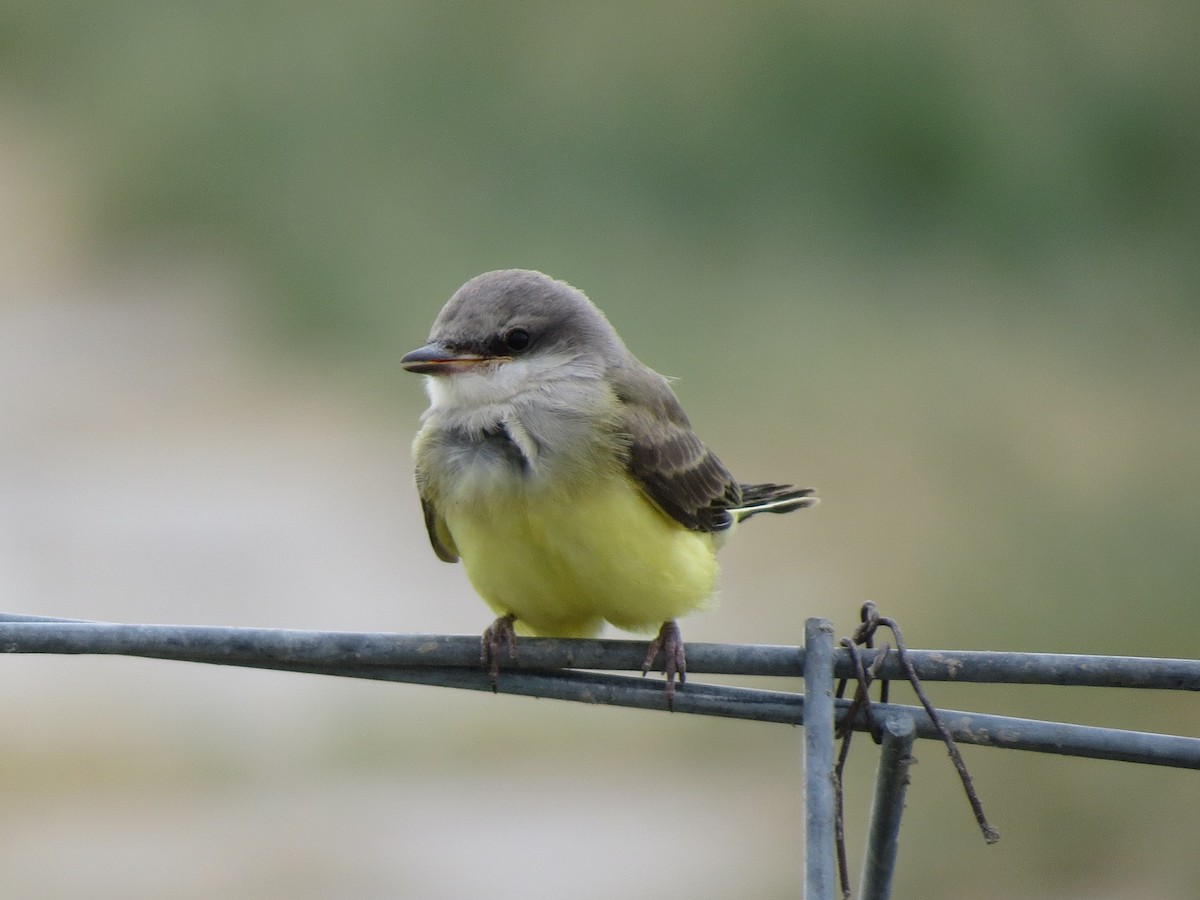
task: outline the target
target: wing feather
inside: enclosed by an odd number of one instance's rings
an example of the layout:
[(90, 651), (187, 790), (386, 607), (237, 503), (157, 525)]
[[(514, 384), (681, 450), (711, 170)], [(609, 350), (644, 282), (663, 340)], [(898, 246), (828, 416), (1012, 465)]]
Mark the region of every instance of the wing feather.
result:
[(628, 470), (649, 498), (669, 516), (691, 530), (708, 532), (719, 531), (729, 527), (734, 521), (729, 509), (737, 507), (741, 500), (740, 486), (714, 453), (708, 449), (693, 431), (683, 410), (665, 378), (644, 367), (625, 366), (612, 372), (614, 387), (622, 407), (618, 427), (629, 436)]
[(444, 518), (438, 513), (437, 507), (418, 466), (416, 477), (416, 482), (421, 502), (424, 520), (431, 546), (438, 558), (447, 563), (455, 563), (459, 561), (458, 550)]

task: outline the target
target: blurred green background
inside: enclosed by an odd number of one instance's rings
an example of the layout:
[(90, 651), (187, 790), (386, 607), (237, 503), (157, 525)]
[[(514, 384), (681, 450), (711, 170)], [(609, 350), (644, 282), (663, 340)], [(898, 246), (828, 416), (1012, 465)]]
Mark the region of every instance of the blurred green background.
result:
[[(6, 3), (0, 9), (0, 586), (8, 611), (103, 619), (394, 631), (479, 632), (491, 617), (461, 575), (428, 550), (412, 488), (407, 447), (423, 404), (419, 382), (397, 368), (458, 284), (492, 267), (536, 267), (587, 291), (644, 361), (672, 376), (696, 427), (742, 478), (816, 484), (825, 502), (812, 512), (749, 526), (725, 551), (721, 607), (683, 623), (689, 640), (798, 643), (806, 616), (826, 615), (848, 634), (866, 598), (902, 621), (911, 645), (1196, 657), (1192, 614), (1200, 584), (1200, 7), (1174, 3), (349, 3)], [(0, 683), (0, 885), (7, 897), (422, 897), (798, 896), (802, 886), (799, 730), (130, 659), (6, 658)], [(1196, 774), (969, 748), (966, 756), (1002, 843), (984, 848), (942, 748), (920, 745), (902, 838), (898, 898), (1193, 898), (1200, 895)], [(1191, 696), (936, 685), (933, 701), (952, 707), (1197, 735), (1200, 712)], [(847, 828), (858, 871), (875, 753), (864, 741), (851, 760)]]

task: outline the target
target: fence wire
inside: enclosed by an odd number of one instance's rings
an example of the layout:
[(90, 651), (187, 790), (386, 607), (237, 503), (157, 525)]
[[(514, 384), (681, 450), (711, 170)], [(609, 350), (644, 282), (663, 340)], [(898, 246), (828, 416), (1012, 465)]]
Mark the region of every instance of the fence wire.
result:
[[(480, 638), (473, 636), (390, 634), (199, 626), (117, 624), (0, 613), (0, 653), (118, 655), (442, 686), (649, 709), (665, 709), (664, 681), (611, 673), (641, 670), (646, 647), (642, 641), (521, 638), (519, 668), (505, 667), (496, 685), (480, 664)], [(834, 679), (855, 677), (851, 652), (834, 646), (832, 624), (812, 618), (806, 623), (804, 647), (689, 643), (686, 650), (690, 680), (676, 689), (674, 712), (806, 726), (804, 740), (806, 848), (805, 895), (809, 900), (834, 900), (838, 890), (836, 846), (840, 837), (833, 735), (844, 726), (851, 702), (834, 697)], [(1057, 685), (1200, 691), (1200, 660), (1005, 652), (906, 650), (920, 681)], [(1200, 738), (938, 709), (943, 725), (958, 743), (1196, 769), (1200, 769)], [(885, 900), (890, 897), (913, 738), (943, 738), (923, 707), (875, 702), (870, 706), (883, 743), (862, 878), (863, 900)], [(694, 676), (706, 674), (769, 676), (805, 680), (806, 694), (697, 682)], [(896, 653), (876, 660), (878, 679), (908, 680)], [(855, 730), (869, 730), (865, 715), (848, 724)]]
[[(479, 666), (479, 637), (194, 626), (99, 623), (0, 613), (0, 653), (123, 655), (492, 691), (491, 680)], [(1200, 660), (968, 651), (909, 650), (921, 680), (984, 683), (1043, 684), (1200, 691)], [(519, 667), (502, 670), (498, 692), (646, 709), (664, 709), (662, 681), (610, 673), (641, 670), (646, 644), (640, 641), (521, 638)], [(942, 709), (943, 720), (958, 743), (1196, 769), (1200, 769), (1200, 738), (1125, 730)], [(803, 677), (806, 653), (800, 646), (687, 643), (689, 681), (676, 693), (675, 712), (797, 725), (805, 722), (806, 698), (802, 693), (702, 683), (694, 676), (706, 674)], [(911, 715), (919, 738), (938, 739), (937, 731), (921, 707), (875, 703), (876, 716)], [(833, 676), (854, 677), (850, 654), (840, 649), (833, 652)], [(878, 678), (904, 678), (896, 659), (884, 660)], [(835, 719), (840, 724), (850, 702), (835, 700)]]

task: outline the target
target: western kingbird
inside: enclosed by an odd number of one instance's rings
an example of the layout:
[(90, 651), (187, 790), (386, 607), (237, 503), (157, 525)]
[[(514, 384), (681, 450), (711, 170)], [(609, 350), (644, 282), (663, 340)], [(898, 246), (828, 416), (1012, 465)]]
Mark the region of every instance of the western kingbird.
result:
[(515, 632), (554, 637), (593, 637), (606, 622), (630, 631), (659, 631), (648, 652), (644, 672), (663, 651), (668, 703), (687, 670), (676, 618), (705, 605), (714, 592), (717, 575), (716, 550), (740, 521), (761, 512), (785, 513), (815, 504), (814, 490), (776, 484), (740, 484), (695, 434), (667, 379), (636, 360), (603, 314), (581, 291), (538, 272), (514, 269), (485, 273), (463, 284), (438, 314), (426, 345), (402, 357), (405, 370), (425, 375), (430, 404), (414, 443), (416, 479), (430, 541), (439, 559), (452, 563), (461, 559), (471, 584), (500, 618), (484, 633), (482, 659), (496, 679), (500, 649), (515, 653)]

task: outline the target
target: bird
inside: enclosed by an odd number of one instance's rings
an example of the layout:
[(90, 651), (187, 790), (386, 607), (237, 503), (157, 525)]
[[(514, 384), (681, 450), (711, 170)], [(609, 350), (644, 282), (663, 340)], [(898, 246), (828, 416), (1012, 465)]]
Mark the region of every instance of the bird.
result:
[(536, 270), (508, 269), (483, 273), (462, 284), (436, 316), (426, 344), (402, 356), (401, 368), (424, 376), (429, 402), (413, 444), (416, 485), (432, 550), (445, 563), (462, 562), (471, 585), (497, 616), (481, 638), (481, 664), (489, 669), (495, 690), (502, 652), (516, 660), (517, 635), (592, 638), (608, 623), (622, 630), (656, 634), (649, 644), (642, 675), (646, 675), (662, 652), (667, 706), (674, 709), (675, 685), (686, 680), (686, 657), (677, 618), (708, 605), (718, 582), (716, 552), (740, 522), (760, 513), (786, 513), (816, 504), (815, 490), (783, 483), (740, 483), (695, 433), (668, 379), (637, 360), (604, 315), (580, 290)]

